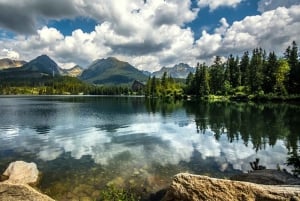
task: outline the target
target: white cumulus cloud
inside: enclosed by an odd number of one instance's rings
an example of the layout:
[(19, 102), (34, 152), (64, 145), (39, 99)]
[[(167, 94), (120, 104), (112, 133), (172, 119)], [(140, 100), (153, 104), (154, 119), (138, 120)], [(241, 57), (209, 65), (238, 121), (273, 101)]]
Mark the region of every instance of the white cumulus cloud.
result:
[(8, 58), (18, 60), (20, 56), (18, 52), (13, 50), (6, 49), (2, 49), (2, 51), (0, 53), (0, 57), (4, 58)]
[(224, 6), (231, 7), (235, 7), (244, 0), (198, 0), (198, 5), (201, 7), (209, 7), (210, 9), (210, 11), (212, 11), (220, 7)]
[(210, 57), (214, 55), (227, 56), (230, 54), (240, 54), (244, 51), (249, 50), (250, 52), (253, 48), (260, 47), (269, 51), (274, 51), (281, 56), (285, 49), (294, 40), (299, 44), (300, 41), (298, 36), (300, 32), (300, 16), (297, 14), (300, 13), (300, 5), (291, 7), (290, 8), (280, 7), (275, 10), (268, 11), (256, 16), (249, 16), (240, 21), (236, 21), (232, 25), (228, 25), (225, 19), (221, 19), (221, 26), (216, 29), (214, 33), (210, 34), (204, 31), (201, 36), (196, 42), (198, 48), (200, 53), (200, 58)]
[(278, 7), (284, 7), (288, 8), (292, 6), (293, 5), (299, 5), (300, 3), (300, 1), (298, 0), (260, 0), (258, 3), (258, 10), (259, 12), (263, 12), (276, 9)]
[[(70, 67), (76, 64), (86, 67), (94, 60), (112, 56), (128, 62), (142, 70), (154, 71), (159, 69), (163, 66), (170, 66), (182, 62), (195, 66), (197, 62), (209, 62), (216, 55), (227, 57), (230, 54), (240, 54), (244, 51), (259, 47), (281, 54), (288, 45), (294, 40), (299, 44), (300, 40), (298, 36), (300, 32), (300, 5), (280, 7), (266, 11), (259, 15), (246, 17), (242, 20), (228, 23), (225, 17), (220, 19), (219, 27), (215, 28), (213, 32), (203, 31), (200, 37), (196, 38), (192, 29), (186, 25), (197, 17), (199, 9), (192, 9), (190, 0), (176, 0), (172, 1), (156, 0), (141, 1), (137, 0), (123, 0), (119, 2), (103, 0), (77, 0), (55, 1), (57, 7), (65, 8), (71, 6), (64, 13), (61, 9), (55, 10), (49, 5), (51, 1), (47, 0), (41, 1), (33, 0), (28, 3), (24, 0), (20, 0), (20, 5), (15, 1), (0, 0), (0, 27), (20, 33), (32, 33), (28, 35), (20, 34), (12, 38), (0, 39), (0, 47), (10, 51), (10, 57), (20, 58), (28, 61), (42, 54), (47, 54), (63, 67)], [(56, 28), (45, 26), (39, 26), (44, 20), (80, 17), (80, 16), (94, 19), (98, 22), (93, 31), (87, 33), (80, 29), (75, 30), (69, 35), (64, 35)], [(243, 0), (223, 0), (219, 1), (205, 0), (199, 0), (198, 4), (200, 8), (208, 5), (212, 11), (221, 6), (237, 6)], [(26, 12), (19, 13), (14, 16), (6, 15), (3, 10), (8, 13), (21, 10), (21, 5)], [(275, 5), (275, 1), (260, 1), (260, 3), (268, 3)], [(6, 23), (6, 16), (11, 16), (11, 23)], [(7, 52), (1, 52), (5, 57), (9, 56)], [(32, 30), (23, 30), (23, 25), (28, 28)]]
[(224, 37), (223, 44), (223, 48), (231, 51), (238, 51), (243, 49), (250, 48), (261, 47), (269, 51), (274, 50), (278, 52), (283, 50), (294, 40), (299, 42), (298, 32), (300, 34), (300, 23), (299, 16), (296, 16), (295, 13), (300, 13), (300, 6), (294, 6), (290, 8), (279, 7), (275, 10), (270, 11), (266, 12), (261, 15), (247, 17), (243, 20), (235, 23), (228, 29)]

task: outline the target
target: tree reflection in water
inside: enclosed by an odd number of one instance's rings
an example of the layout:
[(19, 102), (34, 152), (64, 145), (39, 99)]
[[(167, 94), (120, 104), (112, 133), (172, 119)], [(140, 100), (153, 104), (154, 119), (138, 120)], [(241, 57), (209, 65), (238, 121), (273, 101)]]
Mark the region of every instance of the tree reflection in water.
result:
[(287, 149), (294, 154), (298, 147), (300, 135), (300, 125), (299, 123), (300, 109), (299, 105), (284, 103), (254, 103), (218, 102), (198, 102), (188, 101), (184, 102), (178, 101), (161, 102), (160, 100), (146, 100), (146, 107), (148, 111), (153, 113), (157, 112), (161, 112), (165, 115), (183, 107), (185, 108), (187, 114), (194, 117), (197, 132), (203, 135), (208, 128), (213, 131), (216, 139), (219, 140), (222, 135), (226, 135), (230, 142), (242, 140), (246, 147), (251, 142), (256, 151), (264, 149), (267, 145), (274, 146), (278, 140), (285, 140)]

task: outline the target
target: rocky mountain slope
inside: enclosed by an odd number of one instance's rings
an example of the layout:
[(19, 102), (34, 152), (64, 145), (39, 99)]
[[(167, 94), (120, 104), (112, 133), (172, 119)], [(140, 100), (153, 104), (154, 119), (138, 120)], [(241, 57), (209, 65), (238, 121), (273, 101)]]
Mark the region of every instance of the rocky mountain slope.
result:
[(135, 80), (145, 81), (148, 77), (142, 73), (142, 72), (126, 62), (124, 62), (112, 57), (110, 57), (106, 59), (102, 59), (94, 61), (87, 69), (83, 71), (82, 76), (81, 74), (80, 79), (84, 80), (94, 84), (127, 84), (132, 82)]

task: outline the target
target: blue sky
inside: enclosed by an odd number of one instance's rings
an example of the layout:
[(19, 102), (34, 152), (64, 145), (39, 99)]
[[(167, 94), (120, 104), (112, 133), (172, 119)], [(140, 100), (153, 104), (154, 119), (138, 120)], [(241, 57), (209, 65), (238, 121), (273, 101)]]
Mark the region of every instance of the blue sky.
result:
[[(258, 15), (259, 13), (257, 9), (258, 9), (258, 1), (254, 0), (255, 1), (244, 1), (240, 3), (237, 7), (233, 8), (234, 7), (223, 6), (211, 12), (209, 7), (202, 8), (200, 12), (198, 13), (197, 18), (187, 25), (191, 27), (194, 32), (196, 37), (200, 36), (203, 29), (205, 29), (210, 33), (212, 33), (214, 29), (220, 25), (220, 22), (219, 22), (221, 18), (226, 18), (227, 22), (231, 24), (235, 21), (239, 21), (243, 19), (247, 16), (251, 16)], [(198, 1), (194, 1), (192, 2), (196, 2)]]
[(79, 17), (78, 17), (74, 19), (53, 20), (51, 20), (51, 21), (47, 23), (47, 26), (56, 28), (58, 30), (64, 35), (71, 35), (74, 30), (80, 29), (84, 32), (90, 33), (90, 32), (94, 31), (96, 25), (98, 24), (97, 21), (91, 18)]
[(153, 71), (165, 66), (172, 66), (181, 62), (187, 63), (194, 67), (197, 62), (205, 62), (210, 63), (216, 55), (226, 58), (230, 54), (238, 55), (257, 47), (261, 47), (269, 51), (275, 51), (280, 56), (287, 46), (294, 40), (299, 44), (300, 22), (300, 0), (168, 0), (124, 0), (120, 1), (114, 0), (30, 0), (0, 0), (0, 58), (7, 57), (29, 61), (42, 54), (50, 55), (62, 68), (69, 68), (77, 64), (86, 67), (94, 60), (113, 56), (130, 63), (140, 69)]

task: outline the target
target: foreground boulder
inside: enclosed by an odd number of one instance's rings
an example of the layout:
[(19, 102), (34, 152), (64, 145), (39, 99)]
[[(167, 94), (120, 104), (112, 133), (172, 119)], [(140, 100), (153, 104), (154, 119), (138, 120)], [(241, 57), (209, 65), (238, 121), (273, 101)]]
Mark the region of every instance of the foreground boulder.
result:
[(3, 201), (54, 201), (54, 200), (47, 196), (39, 192), (33, 188), (28, 185), (24, 184), (13, 184), (5, 182), (1, 183), (0, 184), (0, 200)]
[(27, 184), (35, 184), (38, 180), (39, 172), (35, 163), (27, 163), (23, 161), (15, 161), (17, 162), (10, 163), (8, 167), (3, 174), (7, 178), (4, 182), (0, 182), (0, 200), (3, 201), (55, 201), (47, 196), (39, 192)]
[(38, 180), (39, 172), (35, 163), (29, 163), (22, 161), (18, 161), (10, 163), (8, 167), (3, 174), (3, 175), (8, 177), (8, 178), (7, 182), (11, 183), (20, 184), (33, 184), (37, 182)]
[(272, 186), (256, 184), (245, 182), (227, 180), (211, 178), (204, 176), (195, 175), (184, 173), (175, 176), (167, 192), (162, 200), (165, 201), (203, 201), (233, 201), (231, 200), (240, 201), (256, 201), (260, 200), (275, 201), (284, 201), (282, 200), (291, 201), (300, 201), (300, 188), (297, 186), (292, 187), (290, 186)]

